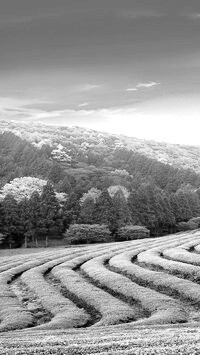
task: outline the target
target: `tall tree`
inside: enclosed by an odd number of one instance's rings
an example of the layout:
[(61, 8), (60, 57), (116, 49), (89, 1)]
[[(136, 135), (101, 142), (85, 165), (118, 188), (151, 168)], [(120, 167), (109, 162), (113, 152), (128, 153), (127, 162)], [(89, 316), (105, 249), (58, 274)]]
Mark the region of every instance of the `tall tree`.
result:
[(29, 239), (31, 238), (33, 233), (32, 229), (31, 210), (31, 205), (29, 200), (25, 198), (18, 204), (19, 211), (20, 213), (20, 231), (24, 238), (24, 247), (27, 248)]
[(37, 248), (38, 244), (38, 237), (40, 237), (41, 233), (41, 199), (39, 194), (36, 190), (31, 196), (30, 201), (29, 199), (30, 207), (30, 233), (32, 240), (33, 243), (34, 241)]
[(41, 234), (45, 235), (46, 241), (46, 247), (48, 244), (48, 238), (49, 236), (53, 237), (58, 237), (62, 232), (62, 228), (63, 228), (61, 215), (60, 211), (61, 209), (56, 197), (55, 193), (51, 184), (47, 183), (48, 184), (44, 186), (43, 191), (41, 195), (41, 204), (40, 208), (41, 212), (41, 220), (40, 218), (41, 224), (40, 223), (41, 230)]
[(180, 189), (176, 192), (176, 196), (178, 201), (179, 209), (179, 213), (178, 222), (183, 221), (188, 221), (192, 216), (192, 212), (190, 207), (188, 201), (186, 194)]
[(93, 198), (87, 197), (83, 202), (81, 205), (80, 211), (80, 215), (79, 219), (81, 223), (88, 224), (93, 224), (94, 219), (95, 201), (94, 202)]
[(113, 204), (112, 199), (109, 194), (107, 190), (108, 189), (104, 189), (97, 200), (95, 207), (94, 213), (95, 223), (104, 224), (108, 225), (112, 233), (116, 232), (117, 226), (115, 218), (114, 208)]
[(3, 203), (4, 222), (3, 229), (3, 233), (6, 237), (6, 241), (10, 247), (8, 248), (12, 248), (13, 245), (18, 246), (21, 244), (21, 239), (20, 241), (21, 236), (20, 231), (20, 220), (18, 206), (16, 201), (12, 195), (8, 195), (4, 198)]
[(63, 213), (63, 223), (65, 230), (71, 224), (73, 224), (77, 222), (79, 218), (80, 210), (80, 206), (79, 202), (80, 198), (80, 194), (72, 192), (69, 196), (69, 197), (64, 204), (63, 209), (62, 207)]
[(169, 232), (170, 234), (173, 230), (172, 229), (175, 225), (176, 221), (175, 217), (173, 213), (172, 207), (170, 203), (170, 199), (165, 195), (163, 197), (163, 205), (164, 215), (164, 219), (163, 223), (165, 227), (166, 226), (168, 234)]
[(170, 204), (171, 206), (171, 210), (175, 218), (175, 221), (178, 222), (180, 221), (181, 217), (181, 210), (180, 212), (181, 206), (179, 204), (179, 200), (177, 196), (177, 194), (171, 193), (169, 197)]
[(125, 196), (121, 190), (118, 190), (115, 194), (112, 199), (114, 211), (114, 217), (116, 221), (117, 227), (118, 229), (128, 224), (130, 224), (131, 220), (130, 214)]
[(132, 223), (136, 225), (139, 224), (141, 224), (139, 209), (140, 202), (138, 194), (136, 190), (134, 189), (133, 189), (130, 194), (127, 201), (129, 210), (130, 212)]

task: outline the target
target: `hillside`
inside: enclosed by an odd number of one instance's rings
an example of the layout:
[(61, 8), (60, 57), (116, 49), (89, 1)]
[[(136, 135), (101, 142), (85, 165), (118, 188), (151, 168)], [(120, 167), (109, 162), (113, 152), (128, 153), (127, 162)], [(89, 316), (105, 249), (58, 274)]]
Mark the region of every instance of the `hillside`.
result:
[(113, 135), (103, 132), (99, 132), (89, 129), (78, 127), (70, 127), (50, 126), (39, 123), (22, 123), (15, 121), (8, 122), (6, 121), (0, 121), (0, 132), (10, 131), (33, 144), (34, 145), (40, 147), (45, 144), (52, 146), (59, 152), (61, 150), (63, 145), (65, 149), (60, 153), (60, 159), (66, 160), (70, 161), (77, 149), (79, 153), (91, 151), (95, 152), (98, 156), (106, 150), (114, 150), (120, 147), (136, 152), (157, 160), (166, 164), (169, 164), (179, 168), (190, 169), (200, 172), (200, 146), (191, 146), (162, 143), (124, 136), (125, 135)]
[[(90, 224), (107, 225), (111, 234), (105, 241), (120, 240), (121, 228), (131, 225), (145, 226), (149, 229), (152, 236), (156, 236), (187, 229), (198, 228), (199, 220), (189, 222), (192, 218), (200, 216), (200, 174), (198, 169), (192, 169), (199, 164), (198, 157), (192, 152), (200, 148), (165, 145), (169, 149), (164, 149), (164, 144), (149, 142), (87, 130), (79, 127), (54, 127), (37, 124), (31, 125), (13, 122), (8, 123), (0, 121), (0, 232), (6, 235), (6, 245), (22, 245), (25, 239), (37, 243), (37, 237), (42, 240), (50, 236), (60, 238), (72, 224)], [(176, 164), (163, 162), (161, 157), (165, 154), (169, 161), (176, 154)], [(190, 162), (183, 167), (180, 160)], [(48, 181), (48, 188), (44, 187)], [(180, 152), (185, 152), (183, 157)]]

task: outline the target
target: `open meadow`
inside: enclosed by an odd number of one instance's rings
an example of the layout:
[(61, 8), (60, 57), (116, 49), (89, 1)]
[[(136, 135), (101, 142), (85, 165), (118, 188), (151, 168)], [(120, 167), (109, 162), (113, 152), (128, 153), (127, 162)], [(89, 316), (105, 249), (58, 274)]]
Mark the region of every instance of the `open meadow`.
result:
[(39, 354), (67, 354), (71, 355), (104, 354), (200, 354), (200, 230), (195, 230), (157, 238), (152, 238), (114, 243), (77, 246), (66, 248), (35, 249), (0, 251), (0, 354), (4, 355)]

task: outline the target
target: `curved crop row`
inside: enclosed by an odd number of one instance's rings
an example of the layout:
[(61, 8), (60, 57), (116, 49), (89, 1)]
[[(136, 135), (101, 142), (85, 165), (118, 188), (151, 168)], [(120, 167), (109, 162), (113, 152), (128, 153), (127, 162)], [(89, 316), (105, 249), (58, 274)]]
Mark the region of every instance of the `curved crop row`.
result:
[(164, 270), (168, 271), (171, 273), (178, 273), (183, 275), (192, 277), (196, 279), (200, 279), (200, 269), (199, 267), (194, 265), (186, 264), (182, 262), (172, 260), (164, 259), (161, 255), (165, 253), (165, 249), (162, 252), (160, 248), (155, 248), (143, 252), (138, 255), (137, 258), (138, 262), (147, 264), (148, 265), (152, 265), (156, 267), (160, 267)]
[(99, 253), (92, 254), (74, 259), (70, 262), (67, 262), (56, 267), (52, 271), (53, 275), (60, 280), (69, 292), (75, 295), (78, 299), (83, 300), (85, 304), (96, 309), (101, 315), (101, 320), (94, 324), (97, 326), (116, 324), (120, 322), (126, 322), (135, 318), (135, 313), (134, 309), (124, 302), (118, 299), (99, 288), (88, 282), (75, 271), (73, 270), (83, 263), (92, 258)]
[[(23, 307), (23, 306), (16, 296), (14, 292), (10, 288), (10, 284), (14, 278), (25, 272), (30, 269), (36, 267), (56, 258), (60, 257), (69, 253), (74, 254), (75, 250), (80, 250), (80, 248), (68, 249), (56, 251), (44, 252), (33, 254), (34, 258), (30, 258), (31, 261), (25, 261), (22, 265), (21, 261), (24, 256), (22, 255), (15, 260), (20, 260), (20, 265), (18, 265), (18, 262), (14, 263), (15, 267), (10, 268), (0, 273), (0, 282), (1, 286), (0, 293), (0, 332), (5, 331), (16, 329), (20, 329), (35, 325), (34, 324), (34, 318), (30, 311)], [(81, 248), (81, 250), (88, 250), (93, 249), (89, 246)], [(12, 262), (16, 259), (12, 257), (8, 259)], [(100, 245), (95, 247), (95, 249), (102, 248), (102, 246)]]
[[(188, 252), (191, 250), (200, 251), (199, 231), (179, 233), (175, 235), (116, 243), (89, 245), (41, 251), (42, 252), (0, 258), (0, 332), (4, 331), (32, 327), (39, 330), (74, 327), (83, 327), (93, 324), (93, 330), (95, 326), (116, 324), (122, 322), (131, 322), (135, 326), (156, 323), (184, 322), (188, 319), (182, 302), (176, 298), (185, 298), (200, 305), (200, 285), (164, 272), (164, 270), (198, 279), (200, 275), (200, 269), (197, 265), (199, 254)], [(30, 310), (30, 301), (24, 302), (20, 295), (24, 296), (26, 292), (31, 303), (31, 297), (50, 313), (52, 317), (51, 322), (35, 326), (37, 317)], [(163, 272), (148, 270), (148, 265), (162, 266)], [(149, 318), (144, 318), (144, 311), (150, 314)], [(109, 259), (110, 268), (103, 264)], [(132, 262), (133, 257), (143, 264)], [(38, 321), (45, 322), (44, 317)], [(175, 298), (170, 297), (175, 294)]]
[[(34, 261), (30, 261), (1, 273), (0, 276), (0, 282), (1, 286), (0, 293), (0, 321), (1, 319), (0, 327), (0, 331), (3, 331), (23, 328), (34, 325), (34, 319), (33, 315), (22, 306), (18, 299), (15, 295), (10, 289), (9, 284), (15, 277), (32, 268), (38, 266), (55, 258), (55, 253), (54, 255), (43, 257), (45, 258), (35, 258)], [(67, 252), (62, 252), (63, 255)]]
[(158, 271), (152, 271), (132, 263), (131, 259), (135, 256), (136, 252), (128, 252), (117, 255), (110, 259), (109, 264), (117, 270), (124, 273), (125, 275), (138, 282), (145, 283), (145, 287), (146, 286), (152, 287), (164, 292), (170, 293), (174, 293), (185, 299), (192, 301), (200, 306), (200, 285), (196, 284), (191, 281), (179, 278), (175, 276)]
[(53, 260), (42, 265), (34, 268), (23, 273), (21, 277), (23, 282), (36, 294), (44, 308), (52, 314), (53, 318), (49, 323), (45, 324), (39, 326), (39, 328), (46, 329), (70, 328), (74, 327), (83, 326), (89, 321), (89, 316), (84, 310), (77, 307), (73, 302), (66, 298), (53, 286), (48, 283), (44, 278), (44, 274), (49, 270), (59, 264), (70, 260), (76, 256), (76, 253), (64, 257)]
[(191, 248), (192, 250), (196, 248), (199, 244), (200, 240), (200, 233), (196, 231), (194, 235), (193, 233), (193, 237), (190, 241), (180, 245), (180, 246), (173, 248), (165, 249), (162, 254), (166, 257), (172, 260), (195, 265), (200, 265), (200, 257), (198, 254), (190, 253)]
[(0, 273), (4, 272), (10, 269), (20, 265), (24, 264), (24, 262), (27, 262), (31, 260), (29, 259), (27, 259), (23, 261), (22, 260), (17, 262), (11, 262), (6, 264), (2, 266), (0, 266)]
[(159, 293), (155, 291), (139, 285), (133, 282), (126, 277), (112, 271), (106, 269), (104, 265), (111, 255), (106, 255), (94, 258), (87, 262), (82, 265), (81, 268), (87, 275), (96, 281), (100, 282), (100, 284), (113, 291), (117, 294), (120, 294), (127, 298), (140, 303), (143, 309), (150, 312), (151, 316), (147, 319), (134, 322), (137, 324), (144, 324), (166, 323), (185, 322), (187, 319), (187, 315), (182, 304), (179, 302), (174, 300), (168, 296)]
[[(162, 252), (163, 256), (171, 259), (171, 260), (193, 265), (200, 266), (200, 255), (195, 254), (183, 249), (180, 247), (181, 248), (167, 249)], [(190, 265), (187, 265), (186, 275), (187, 274), (189, 270), (189, 274), (191, 269)], [(197, 269), (198, 272), (197, 275), (199, 274), (199, 270)], [(195, 275), (195, 272), (194, 273)]]

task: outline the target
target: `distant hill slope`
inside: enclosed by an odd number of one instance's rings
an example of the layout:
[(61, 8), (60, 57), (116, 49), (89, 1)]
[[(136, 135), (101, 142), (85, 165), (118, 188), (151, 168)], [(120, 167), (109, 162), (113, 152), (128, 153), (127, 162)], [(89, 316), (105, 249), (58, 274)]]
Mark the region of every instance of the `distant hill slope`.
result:
[[(36, 178), (42, 180), (49, 181), (56, 193), (60, 193), (64, 196), (63, 205), (63, 224), (66, 228), (71, 223), (93, 223), (108, 224), (113, 234), (122, 226), (130, 222), (145, 226), (151, 231), (151, 235), (157, 235), (177, 231), (177, 223), (186, 222), (192, 218), (200, 216), (200, 147), (188, 147), (158, 143), (122, 136), (118, 136), (77, 127), (64, 127), (48, 126), (41, 124), (28, 124), (13, 122), (0, 122), (0, 191), (10, 182), (13, 189), (14, 179), (24, 177)], [(23, 191), (27, 195), (25, 180), (21, 180)], [(14, 190), (18, 199), (19, 190), (14, 184)]]
[[(163, 143), (135, 138), (129, 137), (122, 135), (114, 135), (103, 132), (99, 132), (89, 129), (78, 127), (70, 127), (50, 126), (39, 123), (23, 123), (15, 121), (10, 122), (4, 121), (0, 121), (0, 132), (10, 131), (33, 144), (34, 146), (39, 147), (46, 144), (53, 147), (52, 154), (56, 160), (71, 163), (74, 158), (78, 156), (84, 155), (86, 152), (90, 154), (91, 166), (94, 162), (94, 158), (98, 158), (95, 162), (96, 167), (100, 162), (101, 158), (105, 153), (113, 151), (119, 148), (133, 151), (139, 153), (163, 163), (173, 165), (174, 167), (194, 170), (200, 174), (200, 146), (191, 146)], [(99, 158), (99, 163), (97, 161)]]

